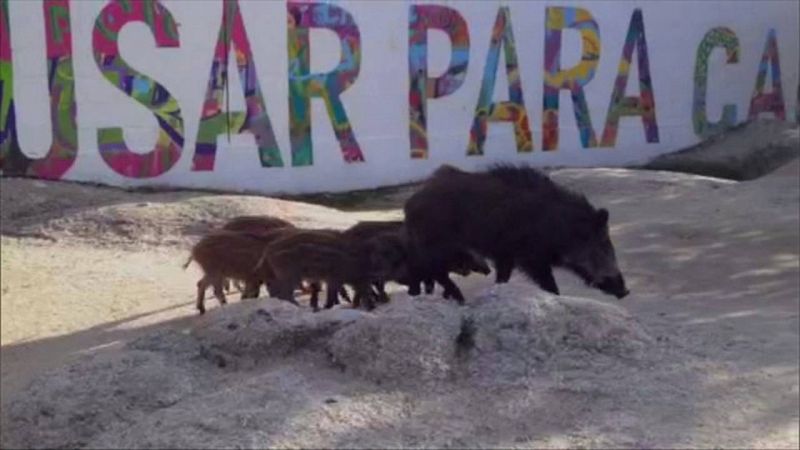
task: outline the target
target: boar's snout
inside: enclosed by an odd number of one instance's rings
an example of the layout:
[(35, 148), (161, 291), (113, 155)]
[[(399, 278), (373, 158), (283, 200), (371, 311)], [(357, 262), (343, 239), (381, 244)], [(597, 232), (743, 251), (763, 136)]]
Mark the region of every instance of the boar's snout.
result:
[(597, 288), (604, 292), (614, 296), (618, 299), (622, 299), (630, 293), (629, 289), (625, 285), (625, 281), (621, 274), (613, 277), (607, 277), (603, 279), (598, 283), (595, 284)]

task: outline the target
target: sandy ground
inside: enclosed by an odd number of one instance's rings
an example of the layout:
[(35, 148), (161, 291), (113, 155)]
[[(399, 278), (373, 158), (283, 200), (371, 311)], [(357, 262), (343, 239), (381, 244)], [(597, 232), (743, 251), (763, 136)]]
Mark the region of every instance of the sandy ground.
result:
[[(493, 439), (485, 445), (612, 446), (652, 445), (787, 448), (798, 447), (798, 377), (800, 306), (800, 164), (797, 160), (764, 177), (740, 183), (685, 174), (614, 169), (565, 169), (552, 173), (556, 180), (585, 192), (596, 205), (610, 208), (613, 239), (632, 294), (619, 303), (660, 341), (672, 341), (669, 359), (636, 388), (637, 394), (616, 405), (613, 415), (603, 409), (605, 395), (622, 395), (625, 386), (588, 398), (567, 390), (551, 397), (547, 413), (553, 437), (550, 441)], [(187, 327), (197, 320), (192, 303), (197, 269), (181, 270), (189, 246), (203, 230), (233, 215), (259, 213), (281, 216), (304, 226), (344, 227), (362, 218), (398, 217), (399, 209), (370, 210), (368, 203), (351, 213), (314, 205), (256, 197), (183, 192), (144, 194), (72, 184), (1, 178), (2, 210), (2, 322), (2, 404), (23, 390), (32, 377), (99, 348), (112, 349), (162, 327)], [(564, 294), (614, 301), (587, 289), (567, 273), (556, 274)], [(469, 298), (491, 286), (489, 278), (458, 280)], [(330, 441), (285, 439), (280, 445), (335, 445)], [(578, 408), (590, 418), (573, 423), (567, 418)], [(391, 195), (389, 203), (400, 205), (408, 190)], [(593, 413), (586, 403), (594, 398), (600, 406)], [(467, 438), (449, 443), (464, 446), (476, 442)], [(610, 384), (616, 374), (605, 374)], [(531, 434), (542, 430), (532, 425)]]

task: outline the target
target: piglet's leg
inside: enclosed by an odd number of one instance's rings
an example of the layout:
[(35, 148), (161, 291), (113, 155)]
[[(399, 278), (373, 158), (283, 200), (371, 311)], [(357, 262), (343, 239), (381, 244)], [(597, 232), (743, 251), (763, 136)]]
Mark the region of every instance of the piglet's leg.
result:
[(247, 280), (245, 284), (244, 290), (242, 291), (241, 298), (244, 299), (253, 298), (257, 298), (259, 294), (260, 290), (260, 282), (256, 280)]
[(300, 306), (299, 305), (294, 296), (295, 287), (301, 282), (298, 280), (273, 280), (271, 283), (277, 293), (277, 297), (282, 300), (290, 303), (296, 306)]
[(333, 282), (327, 282), (327, 292), (326, 302), (324, 306), (325, 309), (330, 309), (337, 304), (339, 304), (338, 298), (340, 294), (340, 291), (344, 290), (343, 286), (339, 283)]
[(447, 298), (453, 297), (459, 304), (464, 304), (465, 300), (463, 294), (458, 287), (449, 277), (446, 273), (443, 274), (439, 274), (433, 279), (437, 282), (444, 287), (444, 291), (443, 295)]
[(319, 292), (321, 291), (321, 287), (320, 283), (315, 281), (310, 283), (310, 289), (311, 293), (310, 300), (310, 304), (312, 308), (315, 312), (319, 310), (318, 304), (319, 302)]
[(355, 293), (354, 303), (353, 303), (355, 307), (361, 307), (361, 299), (363, 299), (363, 305), (365, 310), (371, 310), (375, 308), (375, 305), (372, 293), (372, 290), (369, 284), (360, 284), (355, 286), (356, 294)]
[(221, 305), (227, 304), (227, 302), (223, 288), (223, 284), (221, 279), (217, 279), (219, 280), (214, 280), (213, 285), (213, 291), (215, 296), (219, 301)]
[[(347, 290), (343, 285), (339, 290), (339, 296), (343, 299), (348, 302), (352, 302), (349, 294)], [(337, 304), (339, 303), (337, 300)]]
[(425, 279), (424, 281), (424, 285), (425, 293), (428, 294), (432, 294), (434, 291), (435, 287), (435, 283), (433, 279)]
[(197, 283), (197, 290), (196, 307), (201, 315), (205, 313), (204, 301), (205, 299), (205, 292), (209, 284), (206, 277), (202, 277)]
[(496, 277), (496, 283), (507, 283), (511, 276), (514, 266), (514, 262), (512, 258), (500, 257), (495, 259)]

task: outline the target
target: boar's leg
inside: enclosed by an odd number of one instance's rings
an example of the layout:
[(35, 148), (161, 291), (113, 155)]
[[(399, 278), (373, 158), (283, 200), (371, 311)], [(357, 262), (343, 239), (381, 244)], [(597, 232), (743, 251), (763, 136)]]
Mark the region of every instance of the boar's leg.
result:
[(295, 288), (301, 281), (297, 279), (279, 279), (277, 280), (273, 280), (271, 284), (276, 292), (276, 297), (280, 299), (299, 306), (299, 305), (294, 297), (294, 292)]
[(408, 294), (411, 296), (417, 296), (421, 294), (421, 285), (424, 278), (417, 269), (399, 282), (408, 286)]
[(388, 295), (385, 290), (385, 286), (384, 282), (379, 281), (373, 282), (373, 286), (376, 291), (372, 294), (376, 296), (378, 302), (383, 303), (388, 303), (390, 299)]
[(264, 283), (267, 293), (268, 296), (271, 297), (275, 295), (277, 289), (274, 283), (270, 281), (271, 282), (264, 282)]
[(495, 257), (494, 260), (496, 272), (496, 278), (495, 282), (499, 284), (508, 282), (512, 273), (514, 266), (514, 262), (513, 258), (503, 257)]
[[(412, 293), (412, 280), (410, 276), (406, 275), (396, 280), (396, 282), (407, 287), (409, 295), (415, 295), (413, 294)], [(416, 295), (419, 295), (420, 291), (419, 287), (419, 283), (417, 283), (416, 288)]]
[(260, 290), (260, 281), (254, 280), (247, 280), (241, 294), (241, 299), (256, 298), (259, 296)]
[(421, 294), (421, 284), (426, 275), (429, 271), (425, 270), (426, 265), (422, 255), (417, 246), (412, 246), (407, 263), (408, 265), (406, 275), (399, 281), (400, 283), (408, 286), (408, 294), (411, 296), (417, 296)]
[(417, 296), (421, 294), (420, 280), (416, 279), (414, 279), (409, 281), (408, 288), (408, 294), (411, 296)]
[(215, 297), (217, 298), (221, 305), (227, 304), (227, 302), (224, 291), (223, 286), (223, 279), (215, 279), (212, 285)]
[[(339, 296), (340, 296), (346, 301), (350, 303), (351, 299), (349, 294), (347, 290), (343, 285), (339, 290)], [(337, 298), (337, 304), (339, 303)]]
[(523, 271), (536, 283), (544, 290), (556, 295), (561, 295), (553, 274), (552, 269), (549, 265), (541, 263), (537, 263), (526, 261), (521, 261), (520, 266)]
[(464, 304), (465, 299), (462, 292), (458, 287), (449, 277), (448, 273), (439, 273), (434, 277), (435, 281), (439, 283), (444, 289), (443, 294), (444, 298), (453, 298), (460, 304)]
[[(344, 287), (341, 283), (328, 281), (327, 284), (327, 293), (326, 302), (324, 306), (325, 309), (331, 309), (334, 305), (339, 304), (338, 298), (340, 294), (344, 289)], [(316, 307), (315, 311), (319, 309)]]
[(428, 278), (424, 280), (424, 286), (426, 295), (427, 294), (432, 294), (434, 291), (435, 287), (435, 283), (433, 279)]
[(204, 301), (205, 299), (205, 292), (209, 284), (207, 279), (204, 275), (204, 277), (200, 279), (197, 283), (197, 290), (196, 307), (201, 315), (205, 313)]
[(355, 295), (353, 301), (353, 305), (355, 309), (361, 307), (362, 299), (364, 300), (364, 309), (371, 310), (375, 308), (371, 287), (367, 284), (359, 284), (354, 286), (355, 290)]
[[(315, 312), (318, 311), (319, 295), (320, 290), (321, 292), (321, 286), (319, 282), (315, 281), (309, 283), (310, 287), (311, 294), (310, 299), (310, 304), (312, 308)], [(330, 287), (327, 288), (330, 289)]]

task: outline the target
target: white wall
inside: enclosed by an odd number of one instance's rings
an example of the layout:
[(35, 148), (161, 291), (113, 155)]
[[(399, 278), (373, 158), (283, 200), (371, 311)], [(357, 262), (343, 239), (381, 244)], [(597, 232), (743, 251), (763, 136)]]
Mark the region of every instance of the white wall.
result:
[[(412, 160), (409, 153), (409, 4), (418, 2), (394, 1), (342, 1), (333, 3), (351, 13), (360, 32), (361, 59), (359, 76), (341, 96), (350, 124), (366, 160), (361, 163), (345, 163), (322, 99), (312, 99), (313, 166), (291, 166), (286, 2), (239, 2), (264, 98), (285, 166), (261, 167), (252, 133), (232, 134), (230, 143), (220, 135), (214, 171), (193, 171), (192, 164), (201, 112), (223, 11), (222, 1), (162, 0), (179, 25), (179, 47), (156, 48), (152, 33), (142, 21), (125, 25), (118, 38), (120, 53), (130, 66), (158, 81), (178, 100), (184, 122), (184, 144), (178, 162), (161, 176), (137, 178), (118, 174), (99, 156), (97, 128), (122, 127), (128, 147), (141, 153), (154, 147), (159, 129), (153, 114), (104, 79), (93, 58), (92, 35), (98, 14), (108, 1), (70, 1), (77, 128), (77, 160), (60, 178), (127, 186), (160, 185), (274, 192), (340, 191), (394, 184), (420, 179), (444, 162), (473, 170), (497, 161), (527, 162), (535, 165), (612, 166), (636, 162), (698, 142), (692, 123), (695, 62), (698, 46), (711, 27), (726, 26), (739, 38), (739, 62), (726, 65), (723, 49), (716, 48), (709, 59), (707, 107), (709, 121), (718, 121), (724, 104), (736, 104), (739, 122), (746, 119), (769, 29), (776, 30), (786, 120), (796, 120), (798, 80), (798, 6), (794, 1), (639, 1), (482, 2), (466, 1), (430, 2), (455, 8), (462, 14), (470, 30), (469, 65), (463, 85), (451, 95), (428, 101), (429, 158)], [(660, 141), (647, 143), (640, 117), (621, 117), (615, 147), (582, 148), (568, 90), (560, 91), (560, 140), (556, 151), (542, 151), (542, 113), (545, 41), (545, 8), (551, 6), (573, 6), (587, 9), (598, 23), (601, 48), (596, 76), (584, 87), (592, 125), (600, 141), (631, 15), (636, 7), (642, 10)], [(19, 147), (29, 158), (43, 157), (52, 143), (47, 77), (45, 27), (41, 2), (11, 0), (8, 4), (14, 85), (13, 91)], [(483, 156), (466, 156), (469, 134), (481, 85), (492, 28), (500, 5), (509, 6), (526, 108), (533, 133), (534, 151), (518, 154), (511, 124), (490, 123)], [(338, 63), (340, 46), (335, 34), (326, 29), (311, 29), (311, 72), (328, 71)], [(449, 42), (443, 33), (431, 31), (428, 42), (430, 76), (441, 74), (450, 58)], [(574, 29), (563, 32), (562, 67), (570, 67), (580, 60), (581, 40)], [(238, 73), (231, 69), (230, 106), (234, 112), (245, 109)], [(494, 93), (496, 101), (509, 98), (502, 55)], [(636, 50), (626, 91), (628, 96), (638, 94)], [(773, 89), (768, 75), (765, 91)]]

